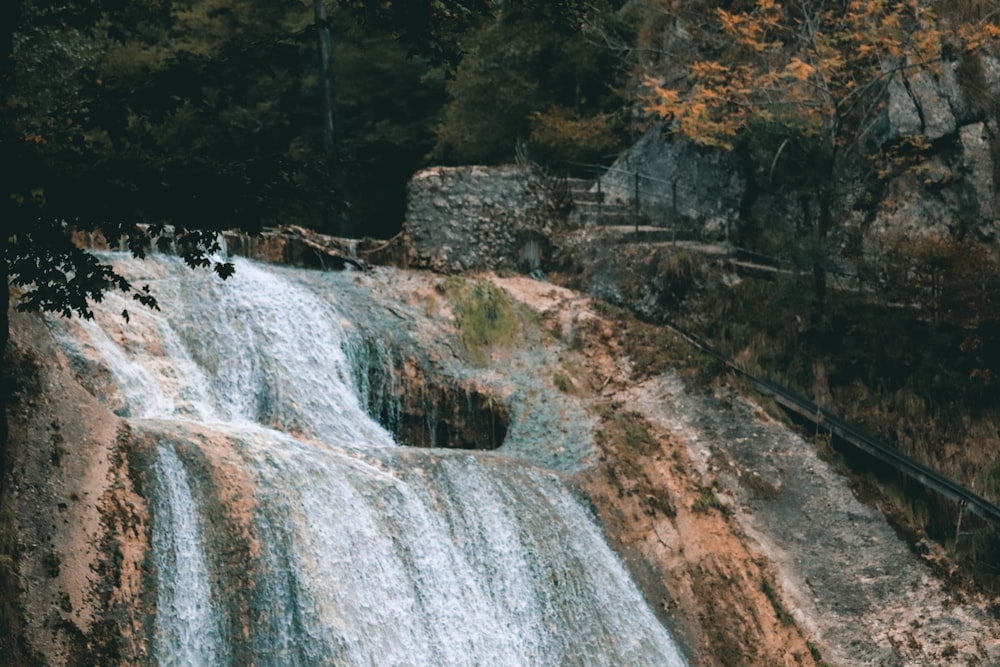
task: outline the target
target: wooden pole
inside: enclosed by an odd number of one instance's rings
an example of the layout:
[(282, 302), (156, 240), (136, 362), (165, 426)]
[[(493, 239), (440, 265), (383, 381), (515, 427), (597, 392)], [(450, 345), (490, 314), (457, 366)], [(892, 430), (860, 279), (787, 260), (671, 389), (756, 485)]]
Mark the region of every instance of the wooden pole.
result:
[(634, 212), (634, 221), (636, 242), (639, 240), (639, 228), (640, 206), (640, 188), (639, 183), (640, 175), (638, 171), (636, 171), (634, 177), (634, 197), (635, 201)]
[(322, 135), (324, 152), (328, 157), (334, 154), (334, 131), (331, 74), (330, 69), (331, 47), (331, 37), (326, 10), (323, 0), (314, 0), (314, 16), (317, 33), (318, 47), (320, 91), (322, 110)]

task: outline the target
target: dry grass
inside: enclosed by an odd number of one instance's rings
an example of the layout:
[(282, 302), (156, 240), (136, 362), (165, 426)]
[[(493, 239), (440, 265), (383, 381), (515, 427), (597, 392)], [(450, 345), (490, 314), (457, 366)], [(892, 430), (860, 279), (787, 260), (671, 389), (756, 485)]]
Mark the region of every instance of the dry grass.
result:
[[(933, 321), (919, 308), (901, 308), (874, 301), (870, 295), (830, 291), (826, 316), (818, 322), (812, 318), (809, 278), (769, 280), (746, 278), (736, 287), (723, 287), (720, 280), (708, 280), (710, 286), (688, 303), (682, 325), (751, 371), (815, 400), (868, 431), (995, 502), (1000, 502), (1000, 423), (1000, 379), (1000, 356), (992, 352), (1000, 340), (1000, 327), (984, 321), (976, 331), (968, 330), (971, 320)], [(980, 584), (1000, 590), (1000, 545), (996, 532), (967, 523), (971, 535), (953, 540), (959, 508), (914, 484), (903, 483), (886, 471), (879, 471), (873, 483), (882, 490), (871, 494), (905, 534), (917, 538), (926, 535), (944, 543)], [(665, 333), (635, 331), (632, 344), (640, 357), (646, 349), (651, 368), (678, 362), (681, 355), (664, 353)], [(850, 460), (856, 471), (870, 469), (871, 462)], [(762, 487), (761, 494), (774, 492)]]

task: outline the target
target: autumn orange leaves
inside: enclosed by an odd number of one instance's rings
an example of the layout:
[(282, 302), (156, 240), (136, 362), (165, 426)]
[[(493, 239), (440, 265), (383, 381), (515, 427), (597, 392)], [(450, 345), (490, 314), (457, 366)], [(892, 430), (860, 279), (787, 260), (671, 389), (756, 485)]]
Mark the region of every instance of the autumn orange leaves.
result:
[(698, 50), (712, 55), (691, 60), (681, 85), (665, 86), (653, 77), (648, 78), (647, 111), (672, 123), (674, 130), (698, 143), (730, 149), (741, 132), (754, 123), (777, 123), (789, 130), (826, 141), (834, 148), (861, 139), (884, 102), (885, 93), (892, 77), (907, 77), (919, 69), (939, 67), (946, 46), (952, 54), (973, 51), (998, 43), (1000, 28), (989, 17), (957, 23), (941, 19), (926, 0), (855, 0), (833, 3), (810, 0), (790, 0), (786, 5), (773, 0), (758, 0), (746, 11), (715, 10), (719, 32), (725, 36), (725, 47)]

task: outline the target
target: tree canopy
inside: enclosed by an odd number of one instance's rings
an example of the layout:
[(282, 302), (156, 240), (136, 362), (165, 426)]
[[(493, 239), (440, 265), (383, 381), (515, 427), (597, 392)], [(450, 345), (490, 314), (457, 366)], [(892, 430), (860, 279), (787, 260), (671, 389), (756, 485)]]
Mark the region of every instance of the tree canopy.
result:
[(505, 0), (495, 3), (494, 17), (469, 36), (470, 47), (448, 87), (449, 99), (438, 127), (434, 157), (447, 163), (496, 162), (511, 159), (519, 142), (528, 145), (533, 157), (544, 163), (596, 162), (626, 145), (630, 103), (627, 91), (632, 62), (623, 59), (606, 38), (608, 32), (622, 37), (635, 28), (620, 2), (607, 1), (589, 2), (571, 1), (543, 3), (526, 0)]
[[(235, 227), (252, 231), (290, 221), (322, 231), (357, 236), (388, 236), (398, 230), (405, 208), (405, 181), (434, 154), (454, 162), (511, 159), (518, 139), (534, 140), (537, 157), (554, 160), (584, 159), (621, 145), (625, 100), (615, 87), (627, 72), (594, 30), (599, 23), (620, 31), (614, 1), (540, 3), (527, 0), (417, 0), (400, 4), (362, 0), (327, 0), (327, 23), (317, 25), (310, 1), (217, 0), (61, 0), (55, 3), (26, 0), (4, 4), (1, 101), (4, 180), (2, 203), (5, 269), (12, 283), (23, 288), (23, 307), (87, 315), (87, 302), (109, 289), (122, 289), (148, 305), (155, 301), (71, 244), (72, 229), (96, 229), (113, 241), (123, 235), (139, 255), (167, 225), (190, 264), (212, 264), (215, 231)], [(335, 148), (324, 151), (316, 43), (317, 27), (331, 33)], [(230, 269), (222, 262), (214, 267), (224, 276)]]

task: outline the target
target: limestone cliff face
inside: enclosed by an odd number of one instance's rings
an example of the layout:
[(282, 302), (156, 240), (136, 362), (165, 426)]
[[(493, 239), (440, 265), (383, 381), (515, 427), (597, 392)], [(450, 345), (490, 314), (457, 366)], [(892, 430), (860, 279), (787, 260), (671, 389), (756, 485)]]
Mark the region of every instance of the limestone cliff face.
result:
[(990, 55), (978, 55), (967, 61), (946, 63), (936, 72), (918, 72), (906, 80), (894, 79), (889, 86), (887, 105), (874, 136), (881, 147), (909, 135), (921, 134), (934, 144), (929, 159), (919, 170), (892, 180), (883, 199), (876, 204), (872, 229), (877, 232), (896, 231), (908, 234), (934, 234), (994, 240), (1000, 230), (1000, 212), (994, 180), (1000, 154), (1000, 134), (991, 101), (1000, 93), (1000, 60)]
[[(1000, 58), (981, 54), (962, 60), (945, 63), (937, 72), (925, 71), (891, 81), (886, 91), (885, 107), (869, 135), (869, 151), (885, 150), (907, 136), (922, 135), (932, 146), (920, 167), (900, 171), (882, 183), (873, 174), (858, 168), (846, 175), (839, 218), (860, 234), (899, 233), (910, 235), (932, 234), (989, 241), (997, 238), (1000, 228), (996, 176), (1000, 162), (1000, 131), (994, 101), (1000, 93)], [(668, 137), (661, 125), (650, 130), (618, 160), (602, 179), (602, 188), (611, 199), (634, 203), (634, 173), (641, 173), (640, 190), (643, 211), (650, 210), (655, 224), (694, 226), (702, 236), (720, 237), (719, 229), (734, 229), (752, 219), (762, 226), (779, 219), (793, 225), (802, 214), (800, 197), (777, 186), (768, 188), (768, 165), (742, 163), (735, 155), (693, 146), (689, 141)]]

